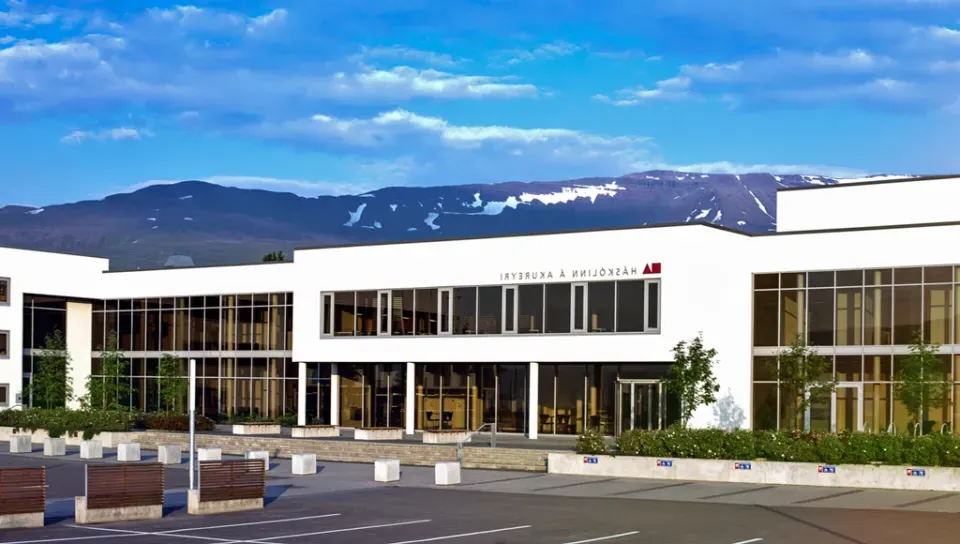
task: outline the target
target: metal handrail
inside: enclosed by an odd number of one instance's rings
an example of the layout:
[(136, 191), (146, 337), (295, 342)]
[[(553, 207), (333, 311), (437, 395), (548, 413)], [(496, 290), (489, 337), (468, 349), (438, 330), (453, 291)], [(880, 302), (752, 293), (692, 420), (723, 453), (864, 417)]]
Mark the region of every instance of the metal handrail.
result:
[(463, 453), (463, 445), (481, 432), (486, 427), (490, 427), (491, 435), (490, 445), (492, 448), (496, 448), (496, 433), (497, 423), (484, 423), (475, 430), (471, 432), (463, 439), (457, 443), (457, 461), (462, 463)]
[(940, 434), (945, 434), (945, 430), (949, 427), (949, 424), (948, 423), (944, 423), (941, 425)]
[(916, 422), (914, 426), (914, 433), (915, 437), (921, 436), (920, 435), (920, 434), (922, 422)]

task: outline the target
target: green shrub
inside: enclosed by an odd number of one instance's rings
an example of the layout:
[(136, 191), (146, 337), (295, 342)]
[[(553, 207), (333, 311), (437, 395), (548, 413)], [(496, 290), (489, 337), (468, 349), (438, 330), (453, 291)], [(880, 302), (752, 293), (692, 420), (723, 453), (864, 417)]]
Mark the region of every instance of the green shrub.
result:
[[(189, 432), (189, 416), (180, 414), (154, 413), (149, 413), (140, 415), (136, 427), (148, 430), (180, 431), (185, 432)], [(214, 429), (215, 425), (214, 420), (198, 414), (195, 417), (195, 429), (198, 431), (210, 431)]]
[(600, 455), (610, 453), (606, 443), (604, 434), (596, 429), (586, 429), (583, 434), (578, 437), (576, 444), (577, 452), (588, 455)]
[[(936, 433), (920, 437), (882, 433), (808, 433), (796, 431), (789, 432), (701, 429), (683, 429), (673, 427), (663, 431), (627, 431), (617, 437), (616, 450), (619, 455), (705, 459), (743, 460), (748, 459), (836, 464), (870, 464), (960, 467), (960, 436)], [(577, 442), (577, 452), (585, 454), (602, 454), (608, 451), (602, 435), (594, 429), (581, 435)]]
[(277, 418), (277, 422), (283, 427), (293, 427), (297, 426), (297, 415), (293, 414), (283, 414)]

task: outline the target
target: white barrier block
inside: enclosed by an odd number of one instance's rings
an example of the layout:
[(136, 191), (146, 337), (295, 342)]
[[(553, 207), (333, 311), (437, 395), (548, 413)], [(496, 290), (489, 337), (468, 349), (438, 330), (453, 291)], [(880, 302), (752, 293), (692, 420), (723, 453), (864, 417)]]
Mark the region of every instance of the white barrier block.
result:
[(180, 445), (158, 445), (158, 462), (165, 465), (176, 464), (182, 464), (182, 453)]
[(291, 472), (295, 475), (313, 475), (317, 473), (317, 460), (315, 454), (293, 454), (291, 457)]
[(222, 461), (222, 452), (221, 448), (199, 448), (197, 451), (197, 457), (199, 461)]
[(400, 477), (400, 461), (396, 459), (380, 459), (375, 461), (375, 482), (388, 482), (399, 481)]
[(435, 481), (436, 485), (456, 485), (461, 483), (461, 476), (460, 463), (456, 462), (441, 462), (436, 464), (435, 469)]
[(11, 453), (32, 453), (32, 437), (29, 435), (12, 435), (9, 440)]
[(140, 445), (139, 443), (119, 443), (117, 449), (117, 460), (121, 462), (135, 462), (141, 460)]
[(103, 447), (101, 442), (96, 440), (85, 440), (81, 442), (80, 451), (80, 455), (81, 459), (99, 459), (103, 458)]
[(43, 456), (65, 456), (66, 439), (64, 438), (45, 438), (43, 444)]
[(264, 461), (264, 465), (265, 471), (269, 471), (270, 467), (269, 463), (269, 459), (270, 455), (268, 451), (259, 450), (257, 451), (249, 451), (249, 450), (245, 452), (245, 459), (261, 459)]

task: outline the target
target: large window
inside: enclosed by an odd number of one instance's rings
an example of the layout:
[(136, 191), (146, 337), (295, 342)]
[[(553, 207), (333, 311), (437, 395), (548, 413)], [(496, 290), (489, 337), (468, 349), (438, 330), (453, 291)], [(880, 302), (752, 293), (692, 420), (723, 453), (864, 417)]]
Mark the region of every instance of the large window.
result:
[[(461, 335), (604, 333), (660, 332), (660, 280), (628, 280), (622, 281), (415, 289), (325, 293), (321, 295), (322, 307), (321, 336), (365, 336), (384, 335), (401, 336), (450, 334)], [(377, 334), (372, 327), (375, 323), (379, 326)]]
[(0, 304), (10, 304), (10, 280), (7, 278), (0, 278)]
[(10, 347), (9, 344), (9, 331), (0, 331), (0, 358), (5, 358), (9, 357), (9, 351)]

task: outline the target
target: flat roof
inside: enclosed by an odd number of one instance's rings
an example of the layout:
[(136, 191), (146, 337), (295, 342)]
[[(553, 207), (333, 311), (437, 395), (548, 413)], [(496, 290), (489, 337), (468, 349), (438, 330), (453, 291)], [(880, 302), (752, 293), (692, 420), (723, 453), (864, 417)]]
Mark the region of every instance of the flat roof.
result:
[(825, 185), (816, 185), (796, 187), (778, 187), (777, 192), (797, 191), (834, 188), (847, 187), (859, 187), (873, 185), (902, 183), (906, 182), (960, 178), (960, 174), (951, 174), (947, 175), (933, 175), (913, 177), (907, 177), (888, 179), (883, 179), (859, 182), (842, 183)]

